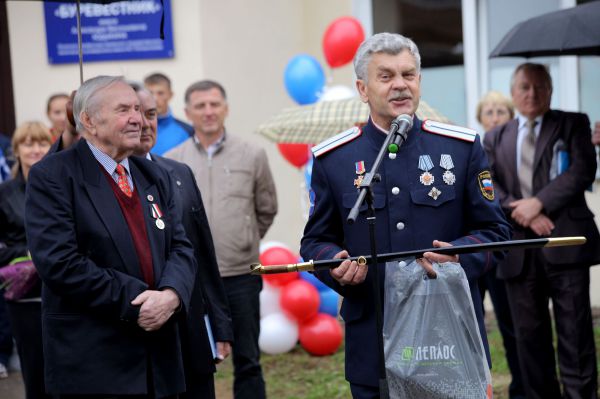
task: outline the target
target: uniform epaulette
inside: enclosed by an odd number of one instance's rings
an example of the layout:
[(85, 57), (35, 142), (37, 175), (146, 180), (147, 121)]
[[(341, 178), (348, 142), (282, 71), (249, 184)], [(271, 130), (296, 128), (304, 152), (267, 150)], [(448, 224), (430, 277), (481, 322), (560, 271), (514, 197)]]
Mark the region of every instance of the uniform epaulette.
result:
[(358, 137), (362, 134), (362, 130), (357, 127), (353, 127), (322, 142), (311, 148), (315, 157), (318, 157), (344, 144), (349, 142)]
[(422, 129), (428, 132), (473, 143), (477, 136), (477, 132), (472, 129), (448, 124), (431, 120), (425, 120), (422, 124)]

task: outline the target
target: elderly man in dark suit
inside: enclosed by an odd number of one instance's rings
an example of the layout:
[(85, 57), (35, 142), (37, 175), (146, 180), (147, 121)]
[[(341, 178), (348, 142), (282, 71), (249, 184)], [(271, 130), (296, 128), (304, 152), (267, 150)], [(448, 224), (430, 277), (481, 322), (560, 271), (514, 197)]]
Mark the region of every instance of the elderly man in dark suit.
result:
[[(531, 249), (510, 251), (506, 259), (499, 267), (499, 276), (505, 279), (516, 331), (518, 352), (528, 398), (597, 398), (597, 371), (589, 293), (590, 285), (589, 266), (600, 262), (600, 239), (593, 215), (587, 206), (584, 193), (594, 179), (596, 164), (594, 149), (590, 144), (590, 120), (583, 114), (550, 110), (552, 80), (546, 68), (539, 64), (526, 63), (519, 66), (514, 72), (511, 84), (511, 92), (514, 104), (519, 114), (517, 118), (489, 132), (485, 137), (484, 145), (489, 157), (495, 188), (502, 206), (514, 226), (514, 239), (534, 238), (540, 236), (587, 236), (587, 245), (549, 249)], [(551, 321), (548, 307), (551, 298), (558, 341), (558, 364), (564, 393), (562, 397), (555, 365)]]
[(43, 282), (42, 303), (43, 343), (46, 362), (45, 377), (47, 392), (62, 398), (92, 396), (96, 398), (146, 397), (151, 398), (174, 397), (185, 390), (181, 346), (175, 314), (188, 310), (194, 282), (196, 266), (192, 247), (185, 234), (176, 202), (174, 184), (165, 170), (147, 160), (130, 156), (140, 143), (141, 118), (139, 100), (129, 85), (120, 77), (100, 76), (87, 81), (80, 87), (74, 100), (74, 114), (78, 130), (84, 138), (71, 148), (49, 156), (37, 164), (30, 173), (26, 204), (26, 226), (29, 249)]
[[(179, 397), (185, 399), (215, 399), (213, 374), (216, 370), (214, 365), (229, 355), (233, 334), (230, 314), (225, 291), (219, 272), (211, 232), (201, 196), (191, 169), (185, 164), (149, 153), (156, 142), (158, 114), (156, 102), (150, 92), (143, 88), (132, 84), (139, 98), (142, 112), (142, 126), (140, 144), (134, 154), (149, 159), (167, 170), (175, 182), (176, 197), (179, 201), (183, 224), (188, 237), (194, 247), (198, 268), (189, 310), (181, 322), (181, 335), (186, 382), (186, 393)], [(214, 346), (216, 353), (212, 354), (211, 342)]]

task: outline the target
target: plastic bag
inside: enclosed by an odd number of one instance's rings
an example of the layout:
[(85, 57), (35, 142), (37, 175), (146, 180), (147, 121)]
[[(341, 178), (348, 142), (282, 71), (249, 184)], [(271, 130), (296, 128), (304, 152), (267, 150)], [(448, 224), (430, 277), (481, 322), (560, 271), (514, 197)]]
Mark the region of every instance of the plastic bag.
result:
[(387, 377), (391, 398), (413, 399), (435, 399), (442, 398), (479, 399), (492, 398), (491, 377), (475, 314), (466, 276), (459, 263), (433, 264), (438, 278), (429, 279), (420, 265), (413, 258), (398, 262), (389, 262), (386, 266), (384, 320), (384, 346)]

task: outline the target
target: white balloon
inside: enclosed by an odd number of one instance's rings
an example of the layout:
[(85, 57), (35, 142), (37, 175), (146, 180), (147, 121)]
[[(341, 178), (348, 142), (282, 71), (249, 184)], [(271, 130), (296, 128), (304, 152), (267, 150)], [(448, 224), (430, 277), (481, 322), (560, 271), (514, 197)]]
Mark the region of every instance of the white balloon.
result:
[(274, 313), (281, 313), (282, 311), (279, 303), (280, 297), (280, 289), (275, 287), (270, 284), (263, 284), (263, 288), (260, 293), (260, 317), (262, 318)]
[(264, 352), (272, 355), (285, 353), (294, 348), (298, 340), (299, 332), (298, 325), (281, 313), (276, 313), (264, 317), (260, 322), (259, 348)]
[(357, 94), (356, 91), (349, 87), (342, 85), (331, 86), (325, 87), (319, 99), (319, 102), (324, 101), (329, 101), (342, 100), (351, 98), (356, 97)]

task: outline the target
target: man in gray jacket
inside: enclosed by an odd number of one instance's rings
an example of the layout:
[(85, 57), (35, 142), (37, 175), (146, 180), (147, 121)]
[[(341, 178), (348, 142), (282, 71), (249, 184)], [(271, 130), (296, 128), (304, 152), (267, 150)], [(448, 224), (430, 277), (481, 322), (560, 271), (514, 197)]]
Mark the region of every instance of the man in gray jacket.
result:
[(235, 370), (234, 398), (265, 398), (265, 386), (259, 361), (260, 354), (258, 344), (260, 320), (259, 294), (262, 287), (261, 277), (249, 275), (249, 265), (259, 260), (259, 240), (265, 235), (277, 212), (276, 192), (265, 151), (225, 132), (224, 123), (229, 111), (224, 88), (217, 82), (205, 80), (192, 84), (185, 92), (186, 115), (194, 127), (194, 136), (165, 154), (166, 157), (185, 163), (191, 167), (202, 194), (213, 236), (219, 268), (228, 298), (234, 329), (233, 361)]

